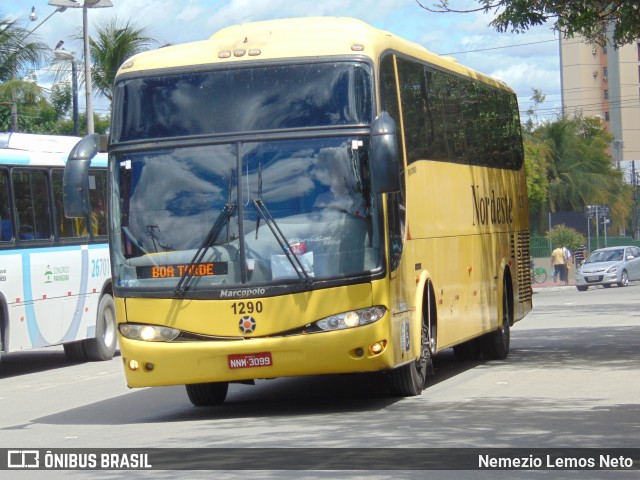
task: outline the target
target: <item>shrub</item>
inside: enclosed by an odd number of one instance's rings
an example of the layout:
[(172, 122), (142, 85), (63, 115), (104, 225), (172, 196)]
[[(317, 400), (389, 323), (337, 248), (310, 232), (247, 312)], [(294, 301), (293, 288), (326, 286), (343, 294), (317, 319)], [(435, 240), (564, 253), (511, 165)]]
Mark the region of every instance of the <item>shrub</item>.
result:
[(580, 246), (585, 244), (586, 240), (584, 236), (576, 230), (563, 224), (561, 224), (551, 228), (545, 235), (547, 239), (551, 241), (553, 249), (559, 246), (564, 246), (568, 248), (572, 251), (575, 251)]

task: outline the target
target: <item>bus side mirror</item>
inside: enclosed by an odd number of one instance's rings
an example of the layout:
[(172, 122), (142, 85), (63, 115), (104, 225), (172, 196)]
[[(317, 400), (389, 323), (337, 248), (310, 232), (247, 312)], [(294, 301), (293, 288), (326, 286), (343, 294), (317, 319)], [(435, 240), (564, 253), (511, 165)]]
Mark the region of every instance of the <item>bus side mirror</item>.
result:
[(65, 216), (68, 218), (80, 217), (85, 218), (90, 214), (89, 195), (89, 168), (92, 158), (99, 152), (100, 136), (94, 133), (86, 136), (76, 144), (70, 153), (64, 170), (63, 183), (63, 197)]
[(392, 117), (386, 112), (382, 112), (373, 122), (371, 126), (371, 138), (370, 163), (372, 174), (372, 183), (376, 193), (388, 193), (400, 191), (399, 162), (397, 147), (396, 124)]

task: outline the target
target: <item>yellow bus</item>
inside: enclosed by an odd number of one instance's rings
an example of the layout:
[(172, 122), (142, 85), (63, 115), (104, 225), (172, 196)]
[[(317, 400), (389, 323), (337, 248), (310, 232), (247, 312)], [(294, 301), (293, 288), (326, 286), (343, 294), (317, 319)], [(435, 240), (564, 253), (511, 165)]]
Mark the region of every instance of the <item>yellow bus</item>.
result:
[[(506, 85), (360, 21), (346, 18), (302, 18), (251, 23), (225, 28), (204, 41), (162, 48), (135, 56), (122, 65), (115, 81), (112, 122), (108, 144), (110, 172), (110, 245), (119, 339), (127, 384), (131, 387), (183, 385), (195, 406), (218, 404), (225, 400), (229, 383), (276, 377), (361, 372), (385, 372), (394, 395), (411, 396), (422, 393), (436, 352), (452, 347), (463, 358), (503, 359), (508, 355), (511, 325), (531, 309), (527, 194), (516, 96)], [(70, 212), (82, 213), (82, 206), (73, 203), (73, 192), (82, 190), (82, 173), (99, 144), (95, 135), (85, 139), (86, 158), (70, 160), (64, 178)]]

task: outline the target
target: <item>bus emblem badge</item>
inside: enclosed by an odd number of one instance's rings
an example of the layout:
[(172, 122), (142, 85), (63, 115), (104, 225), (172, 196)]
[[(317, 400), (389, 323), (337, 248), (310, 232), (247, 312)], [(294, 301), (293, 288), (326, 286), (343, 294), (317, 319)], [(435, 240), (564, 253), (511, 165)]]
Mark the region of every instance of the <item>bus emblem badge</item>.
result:
[(239, 324), (239, 328), (241, 332), (246, 334), (249, 333), (253, 333), (255, 330), (256, 326), (256, 322), (254, 318), (250, 316), (245, 316), (240, 319)]

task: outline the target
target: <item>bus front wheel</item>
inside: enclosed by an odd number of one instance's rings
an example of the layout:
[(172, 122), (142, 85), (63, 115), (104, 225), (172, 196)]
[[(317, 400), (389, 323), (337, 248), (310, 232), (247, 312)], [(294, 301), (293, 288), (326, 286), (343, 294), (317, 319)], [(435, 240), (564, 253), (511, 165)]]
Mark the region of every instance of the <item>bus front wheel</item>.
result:
[(423, 323), (421, 331), (421, 353), (418, 359), (402, 366), (396, 368), (390, 372), (391, 387), (393, 394), (404, 397), (420, 395), (426, 386), (426, 378), (428, 374), (432, 374), (433, 369), (428, 327)]
[(117, 344), (115, 306), (112, 295), (106, 294), (100, 299), (96, 321), (95, 337), (86, 340), (84, 345), (88, 360), (99, 361), (110, 360), (114, 356)]
[(198, 407), (207, 406), (214, 406), (223, 404), (226, 398), (228, 390), (228, 382), (216, 382), (212, 383), (190, 384), (185, 385), (189, 399), (193, 405)]

